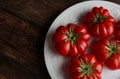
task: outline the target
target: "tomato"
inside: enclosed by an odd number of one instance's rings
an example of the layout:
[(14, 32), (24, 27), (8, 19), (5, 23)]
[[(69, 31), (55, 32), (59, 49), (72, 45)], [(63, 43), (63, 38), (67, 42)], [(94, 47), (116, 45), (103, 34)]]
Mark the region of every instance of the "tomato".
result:
[(118, 21), (115, 26), (115, 30), (114, 35), (115, 35), (115, 39), (120, 41), (120, 21)]
[(108, 10), (102, 7), (95, 7), (92, 9), (93, 10), (87, 13), (86, 14), (84, 21), (84, 22), (88, 28), (90, 33), (94, 36), (97, 37), (105, 38), (111, 36), (113, 34), (114, 30), (114, 26), (115, 20), (110, 14)]
[(103, 64), (98, 63), (96, 60), (95, 56), (91, 54), (82, 54), (80, 57), (76, 58), (74, 58), (71, 60), (70, 71), (71, 74), (70, 75), (71, 78), (69, 79), (101, 79), (102, 65)]
[(120, 69), (120, 46), (119, 42), (115, 41), (117, 40), (102, 39), (98, 41), (97, 41), (95, 45), (93, 46), (93, 50), (95, 55), (97, 59), (100, 63), (105, 63), (105, 64), (109, 69), (113, 70)]
[(105, 63), (103, 62), (107, 59), (109, 52), (110, 51), (105, 48), (110, 44), (108, 43), (110, 43), (108, 39), (104, 39), (97, 41), (93, 46), (93, 50), (95, 55), (97, 59), (100, 63)]
[(52, 39), (55, 45), (55, 48), (58, 53), (63, 56), (65, 56), (69, 55), (73, 57), (78, 56), (76, 55), (81, 54), (85, 52), (88, 46), (88, 43), (87, 43), (90, 39), (91, 35), (90, 37), (90, 34), (87, 33), (87, 30), (85, 26), (83, 25), (78, 25), (71, 23), (69, 23), (66, 27), (64, 26), (60, 26), (55, 30), (57, 31), (53, 34), (53, 38)]
[[(106, 60), (105, 64), (109, 69), (113, 70), (120, 69), (120, 54), (115, 54), (117, 55), (112, 55), (111, 57)], [(120, 53), (120, 52), (119, 51), (119, 53)]]

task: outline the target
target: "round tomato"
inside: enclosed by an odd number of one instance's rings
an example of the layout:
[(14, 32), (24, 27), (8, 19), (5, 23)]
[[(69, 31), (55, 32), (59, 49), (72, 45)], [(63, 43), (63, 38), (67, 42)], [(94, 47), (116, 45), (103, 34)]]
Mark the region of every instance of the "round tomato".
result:
[(71, 78), (69, 79), (101, 79), (102, 65), (103, 64), (98, 63), (96, 60), (95, 56), (90, 54), (85, 54), (81, 55), (81, 56), (77, 58), (73, 58), (71, 61), (70, 70), (70, 74)]
[(93, 48), (94, 53), (97, 59), (100, 63), (105, 63), (105, 64), (108, 68), (112, 70), (119, 69), (120, 69), (120, 44), (116, 41), (114, 40), (102, 39), (98, 41), (97, 41)]
[(87, 43), (90, 38), (90, 36), (87, 32), (87, 30), (85, 26), (81, 25), (78, 26), (78, 25), (71, 23), (69, 24), (65, 27), (66, 26), (60, 26), (57, 28), (55, 33), (54, 34), (52, 39), (55, 44), (56, 51), (60, 54), (64, 56), (69, 55), (75, 57), (73, 56), (77, 56), (77, 55), (85, 52), (88, 46), (88, 43)]
[(89, 30), (89, 31), (92, 35), (96, 37), (100, 37), (104, 38), (108, 37), (112, 35), (114, 31), (114, 26), (115, 20), (110, 14), (108, 10), (102, 7), (95, 7), (91, 10), (93, 11), (88, 12), (85, 17), (84, 22), (87, 26)]
[(120, 41), (120, 21), (116, 23), (118, 24), (115, 25), (115, 32), (114, 30), (115, 39)]

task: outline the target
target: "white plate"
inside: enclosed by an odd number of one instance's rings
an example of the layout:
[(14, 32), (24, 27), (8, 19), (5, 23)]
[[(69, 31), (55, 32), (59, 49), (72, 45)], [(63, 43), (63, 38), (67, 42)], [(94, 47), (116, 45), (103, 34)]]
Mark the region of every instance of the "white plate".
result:
[[(80, 17), (85, 13), (93, 8), (93, 7), (98, 6), (102, 6), (108, 9), (113, 16), (118, 20), (120, 16), (120, 5), (110, 2), (104, 1), (85, 1), (87, 2), (82, 2), (75, 5), (67, 9), (59, 15), (56, 19), (52, 24), (47, 34), (44, 47), (44, 56), (46, 65), (49, 73), (52, 79), (68, 79), (68, 75), (65, 72), (66, 63), (68, 63), (69, 59), (68, 57), (63, 57), (57, 54), (54, 48), (54, 46), (52, 42), (51, 38), (56, 29), (59, 25), (65, 25), (69, 23), (79, 23)], [(102, 74), (102, 79), (120, 79), (120, 70), (113, 71), (109, 70), (105, 67), (104, 68)]]

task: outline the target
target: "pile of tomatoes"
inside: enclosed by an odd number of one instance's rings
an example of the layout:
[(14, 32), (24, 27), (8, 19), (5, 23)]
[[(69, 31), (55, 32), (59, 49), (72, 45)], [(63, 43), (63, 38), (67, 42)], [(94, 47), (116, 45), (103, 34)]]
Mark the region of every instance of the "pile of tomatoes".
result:
[[(70, 79), (101, 79), (101, 74), (103, 66), (104, 65), (109, 69), (113, 70), (120, 69), (120, 21), (118, 22), (116, 22), (114, 17), (110, 14), (108, 10), (101, 6), (102, 7), (93, 7), (91, 11), (90, 12), (86, 12), (86, 15), (84, 16), (83, 23), (82, 25), (74, 24), (75, 23), (70, 23), (65, 26), (62, 25), (57, 28), (55, 33), (54, 34), (52, 39), (54, 44), (55, 44), (55, 48), (58, 53), (63, 56), (70, 56), (71, 58), (71, 62), (69, 70), (70, 72)], [(91, 38), (95, 40), (90, 48), (93, 50), (91, 51), (87, 54), (85, 53), (88, 48), (88, 42), (89, 42)]]

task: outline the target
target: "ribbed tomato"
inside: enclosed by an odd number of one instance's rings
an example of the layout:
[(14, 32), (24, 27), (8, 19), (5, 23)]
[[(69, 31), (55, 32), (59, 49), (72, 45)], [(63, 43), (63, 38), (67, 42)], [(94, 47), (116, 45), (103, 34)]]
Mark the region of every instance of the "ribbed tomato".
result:
[(55, 33), (54, 34), (52, 39), (55, 44), (56, 51), (60, 54), (64, 56), (69, 55), (73, 57), (78, 55), (79, 54), (84, 53), (86, 50), (88, 46), (88, 43), (87, 43), (90, 38), (90, 34), (87, 33), (87, 30), (85, 26), (83, 25), (78, 25), (72, 23), (68, 24), (65, 28), (65, 26), (60, 26), (57, 28)]
[(105, 63), (105, 64), (109, 69), (113, 70), (120, 69), (120, 45), (117, 41), (113, 40), (106, 39), (102, 39), (98, 41), (97, 41), (93, 48), (94, 53), (97, 59), (100, 63)]
[(109, 9), (106, 9), (102, 7), (95, 7), (92, 9), (93, 10), (87, 13), (86, 14), (84, 21), (84, 22), (87, 26), (89, 30), (90, 33), (96, 37), (100, 37), (104, 38), (108, 37), (112, 35), (114, 31), (114, 26), (115, 20), (110, 14), (108, 10)]
[(98, 63), (96, 60), (95, 56), (90, 54), (85, 54), (81, 55), (81, 56), (77, 58), (73, 58), (71, 61), (70, 72), (70, 76), (71, 78), (69, 79), (101, 79), (102, 65), (103, 64)]

